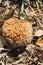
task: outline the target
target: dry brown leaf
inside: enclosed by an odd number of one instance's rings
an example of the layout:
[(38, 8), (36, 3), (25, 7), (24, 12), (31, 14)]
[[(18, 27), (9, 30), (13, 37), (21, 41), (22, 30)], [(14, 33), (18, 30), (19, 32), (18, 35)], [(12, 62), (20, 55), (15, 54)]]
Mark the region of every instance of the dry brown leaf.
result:
[(43, 47), (43, 39), (39, 38), (36, 42), (36, 45), (42, 47)]

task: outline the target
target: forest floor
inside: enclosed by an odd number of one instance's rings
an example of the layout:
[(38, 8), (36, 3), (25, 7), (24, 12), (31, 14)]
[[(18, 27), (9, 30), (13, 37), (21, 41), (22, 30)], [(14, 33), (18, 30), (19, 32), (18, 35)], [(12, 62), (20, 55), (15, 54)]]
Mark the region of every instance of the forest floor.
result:
[[(0, 0), (0, 20), (3, 19), (3, 20), (7, 20), (7, 19), (12, 17), (16, 17), (21, 19), (30, 21), (33, 27), (33, 38), (30, 44), (29, 45), (25, 45), (27, 46), (19, 49), (12, 49), (3, 47), (3, 44), (7, 42), (6, 41), (5, 38), (4, 40), (1, 34), (0, 35), (0, 65), (43, 65), (43, 1), (41, 0), (34, 0), (36, 1), (32, 0), (26, 0), (24, 3), (23, 5), (23, 3), (21, 4), (20, 0)], [(0, 28), (1, 30), (1, 25), (2, 25), (0, 21)]]

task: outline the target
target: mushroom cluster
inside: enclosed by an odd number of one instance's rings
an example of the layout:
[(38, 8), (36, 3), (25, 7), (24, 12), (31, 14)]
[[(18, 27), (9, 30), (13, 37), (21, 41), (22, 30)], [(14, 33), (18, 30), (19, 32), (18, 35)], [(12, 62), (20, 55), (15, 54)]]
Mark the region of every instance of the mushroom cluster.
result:
[(6, 21), (4, 23), (2, 27), (2, 32), (4, 37), (9, 43), (11, 45), (15, 48), (18, 47), (23, 46), (31, 42), (33, 35), (33, 31), (32, 26), (30, 22), (25, 20), (20, 20), (16, 18), (11, 18)]

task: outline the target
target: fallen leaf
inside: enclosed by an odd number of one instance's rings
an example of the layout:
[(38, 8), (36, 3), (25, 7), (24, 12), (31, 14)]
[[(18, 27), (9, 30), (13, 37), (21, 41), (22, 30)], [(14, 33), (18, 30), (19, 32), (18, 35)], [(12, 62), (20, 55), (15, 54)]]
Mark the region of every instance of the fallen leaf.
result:
[(43, 48), (43, 39), (42, 38), (38, 38), (38, 39), (35, 44), (40, 47)]
[(43, 35), (43, 31), (39, 29), (39, 31), (38, 29), (35, 33), (35, 36), (39, 36)]

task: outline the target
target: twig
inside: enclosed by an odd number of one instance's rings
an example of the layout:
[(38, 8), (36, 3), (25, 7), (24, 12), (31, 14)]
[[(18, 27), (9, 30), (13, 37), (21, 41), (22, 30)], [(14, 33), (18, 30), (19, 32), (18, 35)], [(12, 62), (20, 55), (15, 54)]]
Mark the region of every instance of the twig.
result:
[(4, 50), (3, 51), (5, 50), (6, 51), (11, 51), (11, 49), (0, 48), (0, 51)]

